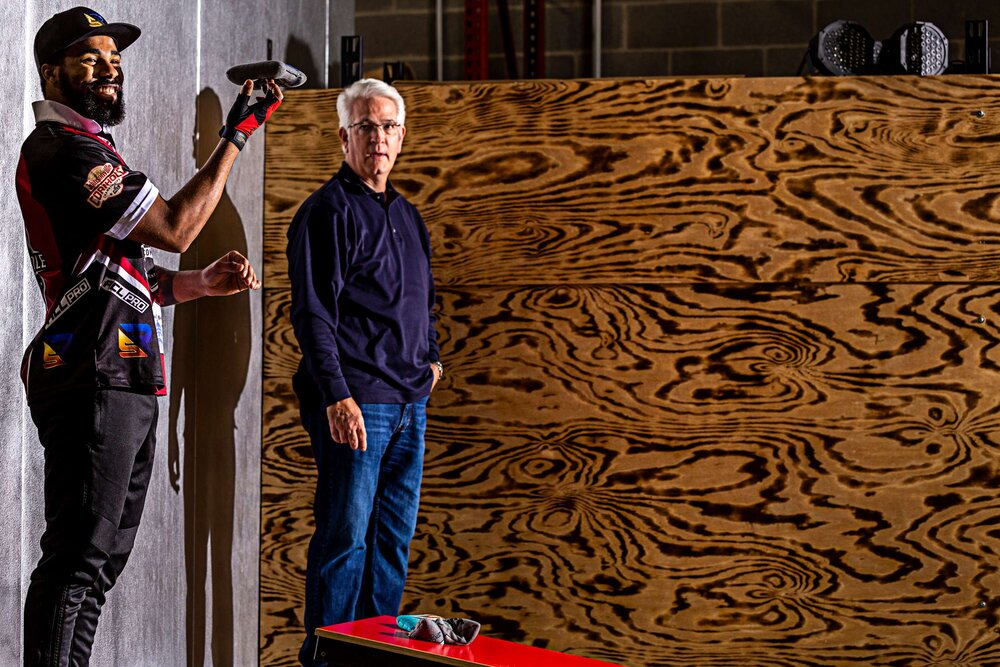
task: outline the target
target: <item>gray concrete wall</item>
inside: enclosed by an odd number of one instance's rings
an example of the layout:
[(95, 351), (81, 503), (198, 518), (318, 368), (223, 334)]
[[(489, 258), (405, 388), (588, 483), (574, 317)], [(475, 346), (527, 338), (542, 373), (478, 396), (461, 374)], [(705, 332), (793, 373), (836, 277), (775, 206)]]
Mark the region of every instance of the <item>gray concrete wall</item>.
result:
[[(169, 397), (161, 400), (156, 464), (137, 545), (128, 568), (109, 598), (98, 633), (92, 665), (257, 665), (261, 394), (261, 301), (259, 293), (187, 304), (165, 310)], [(314, 88), (337, 83), (339, 35), (353, 33), (354, 0), (250, 0), (235, 4), (225, 0), (174, 0), (168, 3), (107, 3), (90, 5), (110, 20), (140, 25), (144, 35), (124, 53), (128, 118), (114, 133), (121, 152), (132, 167), (146, 173), (167, 198), (186, 182), (217, 141), (217, 130), (238, 89), (223, 75), (230, 65), (271, 58), (287, 60), (306, 71)], [(27, 263), (21, 219), (15, 196), (0, 198), (0, 314), (0, 498), (0, 561), (9, 565), (0, 585), (0, 665), (21, 662), (21, 607), (29, 573), (37, 560), (42, 523), (41, 489), (43, 460), (18, 377), (22, 351), (40, 324), (43, 304)], [(234, 247), (261, 266), (264, 134), (253, 137), (236, 164), (221, 204), (197, 243), (183, 257), (159, 252), (157, 262), (172, 268), (198, 268)], [(41, 97), (30, 45), (37, 27), (52, 14), (78, 4), (69, 0), (5, 0), (7, 20), (0, 24), (0, 38), (10, 46), (2, 83), (14, 96), (10, 114), (0, 116), (2, 178), (12, 194), (18, 146), (33, 124), (29, 103)]]

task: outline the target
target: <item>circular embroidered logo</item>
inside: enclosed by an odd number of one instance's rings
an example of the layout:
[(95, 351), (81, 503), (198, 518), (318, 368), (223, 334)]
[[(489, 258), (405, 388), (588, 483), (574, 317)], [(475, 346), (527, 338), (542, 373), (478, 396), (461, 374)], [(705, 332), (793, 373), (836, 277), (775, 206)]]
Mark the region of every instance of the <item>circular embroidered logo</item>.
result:
[(121, 165), (113, 166), (109, 163), (105, 163), (90, 170), (85, 183), (85, 187), (90, 193), (87, 202), (95, 208), (100, 208), (105, 201), (118, 195), (123, 191), (123, 179), (127, 172)]

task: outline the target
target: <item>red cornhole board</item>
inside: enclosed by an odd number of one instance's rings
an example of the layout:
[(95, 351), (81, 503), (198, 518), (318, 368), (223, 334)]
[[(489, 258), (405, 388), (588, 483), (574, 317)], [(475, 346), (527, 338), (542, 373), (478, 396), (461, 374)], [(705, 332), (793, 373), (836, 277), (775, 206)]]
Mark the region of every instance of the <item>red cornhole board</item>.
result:
[(316, 629), (317, 641), (317, 658), (326, 659), (331, 667), (342, 665), (369, 667), (430, 667), (440, 665), (495, 667), (621, 667), (614, 664), (492, 638), (481, 634), (470, 644), (465, 646), (437, 644), (420, 640), (411, 640), (395, 625), (395, 616), (380, 616)]

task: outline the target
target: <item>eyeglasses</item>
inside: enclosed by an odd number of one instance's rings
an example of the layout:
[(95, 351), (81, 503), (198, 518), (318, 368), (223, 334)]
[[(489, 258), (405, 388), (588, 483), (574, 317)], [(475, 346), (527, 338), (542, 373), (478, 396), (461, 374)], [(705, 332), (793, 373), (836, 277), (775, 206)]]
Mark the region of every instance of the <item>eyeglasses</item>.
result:
[(367, 136), (374, 134), (380, 129), (384, 132), (387, 137), (394, 137), (399, 134), (399, 130), (402, 126), (398, 123), (394, 121), (389, 121), (382, 123), (375, 123), (363, 121), (354, 123), (348, 126), (348, 129), (353, 131), (356, 135)]

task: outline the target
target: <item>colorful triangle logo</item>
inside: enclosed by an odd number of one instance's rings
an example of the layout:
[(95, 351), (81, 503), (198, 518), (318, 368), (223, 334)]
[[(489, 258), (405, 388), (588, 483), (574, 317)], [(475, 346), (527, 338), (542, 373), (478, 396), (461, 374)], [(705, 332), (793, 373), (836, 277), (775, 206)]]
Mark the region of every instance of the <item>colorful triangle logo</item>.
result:
[(44, 353), (43, 360), (43, 369), (50, 369), (59, 366), (65, 365), (65, 361), (61, 357), (46, 341), (43, 344)]
[(146, 352), (131, 339), (126, 335), (124, 331), (120, 328), (118, 332), (118, 337), (119, 353), (122, 358), (144, 358), (148, 356)]

